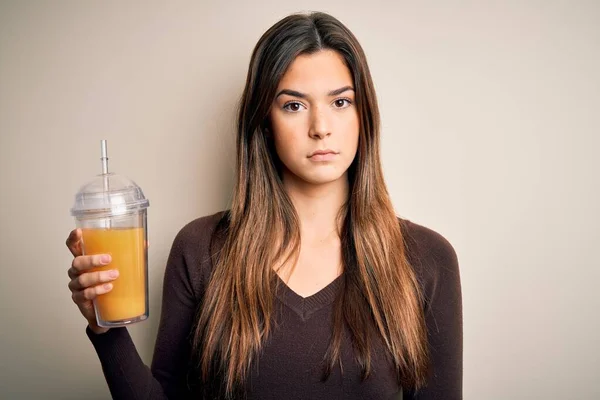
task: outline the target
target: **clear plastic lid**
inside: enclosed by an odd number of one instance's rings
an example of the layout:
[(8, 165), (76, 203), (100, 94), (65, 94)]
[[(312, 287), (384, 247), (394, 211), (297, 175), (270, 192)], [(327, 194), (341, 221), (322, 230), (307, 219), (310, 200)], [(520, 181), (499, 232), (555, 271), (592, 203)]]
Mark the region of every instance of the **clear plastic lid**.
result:
[(98, 218), (116, 216), (131, 213), (145, 209), (149, 206), (149, 201), (145, 197), (140, 187), (133, 181), (123, 176), (111, 173), (97, 175), (93, 180), (81, 187), (81, 188), (75, 196), (75, 202), (71, 210), (71, 214), (77, 218)]

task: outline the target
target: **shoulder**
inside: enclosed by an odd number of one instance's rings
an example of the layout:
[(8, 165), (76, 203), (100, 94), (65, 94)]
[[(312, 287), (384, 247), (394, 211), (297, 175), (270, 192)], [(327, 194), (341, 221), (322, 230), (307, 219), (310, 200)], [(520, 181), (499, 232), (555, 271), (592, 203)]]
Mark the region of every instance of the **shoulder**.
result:
[(186, 276), (196, 296), (200, 296), (204, 289), (205, 285), (208, 281), (214, 265), (214, 255), (213, 246), (215, 235), (221, 222), (227, 214), (226, 210), (213, 214), (204, 216), (193, 220), (182, 227), (177, 234), (174, 239), (170, 255), (170, 264), (176, 267), (179, 265), (182, 271), (180, 274)]
[(409, 262), (415, 271), (425, 297), (425, 308), (428, 306), (442, 287), (460, 292), (460, 279), (457, 253), (449, 241), (438, 232), (408, 220), (399, 218), (402, 233), (404, 241), (406, 254)]
[(226, 214), (226, 211), (221, 211), (213, 214), (200, 217), (193, 220), (182, 227), (176, 236), (175, 241), (176, 244), (186, 247), (190, 246), (197, 248), (199, 244), (200, 247), (209, 246), (213, 235), (216, 230), (219, 223)]
[(446, 238), (439, 233), (431, 229), (406, 219), (398, 218), (401, 227), (401, 231), (405, 242), (405, 249), (407, 250), (409, 258), (415, 258), (415, 261), (453, 261), (457, 256), (454, 248)]

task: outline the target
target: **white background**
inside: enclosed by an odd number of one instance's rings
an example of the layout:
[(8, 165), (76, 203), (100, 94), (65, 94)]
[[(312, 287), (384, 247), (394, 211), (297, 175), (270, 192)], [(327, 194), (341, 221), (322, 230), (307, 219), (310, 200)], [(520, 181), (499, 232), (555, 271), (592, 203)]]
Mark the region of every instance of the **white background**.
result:
[(258, 0), (250, 2), (16, 1), (1, 1), (0, 5), (0, 398), (109, 399), (109, 395), (96, 355), (84, 332), (85, 322), (70, 299), (66, 272), (72, 259), (63, 242), (74, 225), (68, 211), (78, 188), (100, 171), (99, 140), (108, 138), (111, 170), (135, 179), (152, 203), (149, 211), (151, 319), (129, 329), (145, 362), (150, 363), (160, 310), (162, 276), (168, 252), (176, 232), (191, 219), (227, 208), (232, 186), (234, 110), (242, 89), (250, 54), (260, 35), (279, 19), (296, 10), (324, 10), (337, 17), (357, 35), (367, 54), (381, 106), (384, 167), (387, 181), (398, 214), (440, 232), (454, 245), (460, 260), (464, 308), (464, 391), (466, 399), (600, 399), (600, 294), (600, 263), (597, 243), (600, 238), (600, 162), (600, 1), (451, 1), (441, 2), (321, 1), (281, 2)]

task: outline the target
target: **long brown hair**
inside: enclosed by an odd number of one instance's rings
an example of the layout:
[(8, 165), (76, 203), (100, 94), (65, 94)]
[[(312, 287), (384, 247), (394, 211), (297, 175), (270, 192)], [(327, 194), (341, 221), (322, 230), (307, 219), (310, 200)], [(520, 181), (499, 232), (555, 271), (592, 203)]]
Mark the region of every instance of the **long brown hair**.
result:
[(324, 357), (323, 378), (327, 378), (340, 362), (340, 349), (345, 328), (349, 331), (363, 379), (371, 373), (371, 351), (375, 338), (383, 342), (396, 369), (399, 385), (416, 388), (424, 385), (428, 364), (427, 336), (418, 281), (406, 257), (402, 232), (387, 191), (380, 162), (379, 115), (375, 92), (364, 52), (355, 37), (340, 21), (325, 13), (291, 14), (272, 26), (259, 40), (253, 52), (239, 110), (237, 132), (237, 175), (231, 209), (225, 216), (224, 242), (215, 261), (215, 266), (201, 306), (193, 344), (193, 354), (197, 354), (197, 366), (203, 382), (214, 386), (214, 379), (220, 379), (222, 396), (231, 398), (245, 383), (252, 363), (256, 361), (262, 344), (273, 329), (272, 318), (275, 283), (274, 267), (298, 255), (300, 242), (299, 220), (293, 205), (284, 188), (278, 170), (279, 161), (267, 132), (269, 111), (279, 82), (289, 66), (298, 55), (309, 54), (325, 49), (337, 51), (344, 59), (353, 76), (360, 123), (359, 145), (356, 156), (348, 172), (350, 195), (340, 213), (344, 271), (340, 292), (334, 304), (332, 340)]

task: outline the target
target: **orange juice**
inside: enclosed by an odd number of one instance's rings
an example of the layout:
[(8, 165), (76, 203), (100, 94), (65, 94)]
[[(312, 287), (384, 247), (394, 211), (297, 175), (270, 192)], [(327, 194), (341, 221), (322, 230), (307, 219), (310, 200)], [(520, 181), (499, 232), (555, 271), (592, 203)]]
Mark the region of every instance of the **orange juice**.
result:
[(95, 304), (102, 320), (109, 322), (125, 320), (137, 317), (146, 313), (146, 299), (145, 242), (144, 228), (82, 229), (84, 249), (86, 255), (101, 254), (110, 254), (112, 258), (111, 264), (95, 269), (95, 271), (110, 270), (115, 269), (119, 271), (119, 277), (112, 282), (114, 288), (109, 292), (97, 297)]

